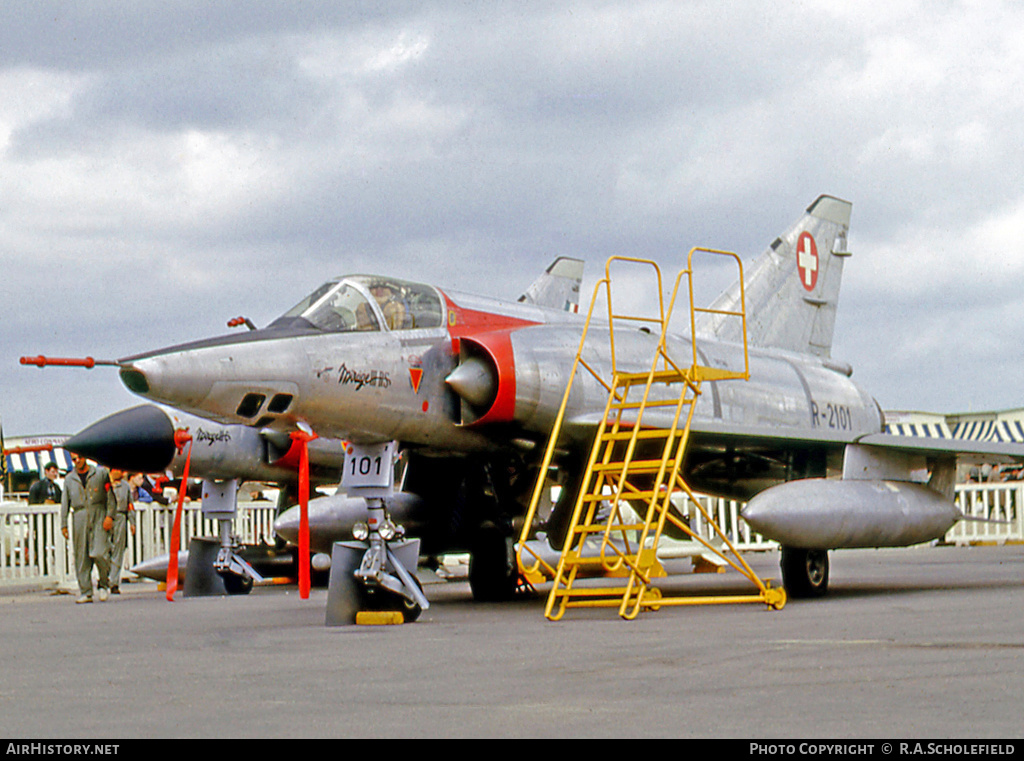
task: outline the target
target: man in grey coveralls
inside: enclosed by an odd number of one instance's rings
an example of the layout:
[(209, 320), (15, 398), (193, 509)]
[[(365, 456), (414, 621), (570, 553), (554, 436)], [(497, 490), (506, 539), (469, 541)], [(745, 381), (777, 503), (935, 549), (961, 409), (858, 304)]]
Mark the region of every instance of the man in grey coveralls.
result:
[(90, 466), (84, 457), (72, 455), (74, 467), (65, 479), (61, 505), (61, 526), (64, 537), (68, 539), (68, 515), (70, 510), (73, 514), (73, 550), (80, 595), (76, 603), (87, 603), (93, 600), (92, 571), (94, 564), (99, 574), (98, 584), (100, 601), (106, 600), (109, 593), (109, 533), (104, 527), (104, 521), (108, 516), (113, 518), (115, 506), (113, 495), (107, 488), (110, 478), (106, 468)]
[(111, 583), (110, 594), (120, 594), (119, 586), (129, 530), (135, 535), (135, 520), (133, 504), (131, 496), (131, 487), (122, 470), (111, 468), (109, 472), (110, 478), (110, 494), (114, 497), (115, 511), (113, 521), (104, 521), (104, 526), (110, 525), (110, 562), (109, 579)]

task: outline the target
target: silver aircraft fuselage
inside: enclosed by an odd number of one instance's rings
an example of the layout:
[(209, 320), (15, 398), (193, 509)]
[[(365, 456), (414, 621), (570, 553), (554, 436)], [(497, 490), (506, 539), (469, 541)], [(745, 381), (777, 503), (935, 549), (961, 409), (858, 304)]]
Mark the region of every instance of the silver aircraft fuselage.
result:
[[(229, 336), (165, 348), (120, 360), (122, 380), (129, 389), (150, 399), (228, 424), (244, 424), (263, 429), (292, 430), (302, 421), (322, 436), (365, 442), (397, 440), (406, 445), (440, 453), (479, 452), (507, 447), (510, 441), (544, 443), (567, 385), (583, 328), (583, 317), (572, 313), (416, 286), (419, 294), (434, 292), (440, 309), (429, 327), (388, 328), (384, 315), (377, 313), (377, 330), (329, 330), (296, 320), (239, 336)], [(692, 429), (712, 436), (783, 437), (810, 442), (851, 442), (863, 434), (881, 432), (883, 424), (878, 404), (829, 359), (782, 351), (750, 349), (750, 381), (706, 383), (695, 413)], [(599, 421), (608, 393), (592, 376), (574, 385), (567, 418), (582, 430)], [(620, 366), (647, 369), (655, 352), (656, 338), (642, 329), (616, 332), (616, 359)], [(743, 346), (698, 337), (701, 364), (730, 369), (743, 368)], [(585, 357), (593, 367), (610, 376), (610, 351), (606, 338), (588, 342)], [(448, 380), (460, 365), (472, 366), (479, 377), (464, 386)], [(670, 339), (670, 353), (686, 359), (691, 353), (689, 339)], [(660, 422), (653, 412), (642, 423), (654, 426)]]

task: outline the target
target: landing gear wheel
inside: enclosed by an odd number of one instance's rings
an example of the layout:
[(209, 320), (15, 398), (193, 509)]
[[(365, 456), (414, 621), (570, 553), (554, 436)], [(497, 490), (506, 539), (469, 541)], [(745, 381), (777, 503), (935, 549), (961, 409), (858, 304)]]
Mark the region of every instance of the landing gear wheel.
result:
[(518, 571), (511, 537), (505, 535), (497, 526), (481, 528), (471, 553), (469, 568), (469, 580), (474, 600), (484, 602), (495, 602), (513, 599), (518, 583)]
[(422, 611), (421, 607), (417, 604), (403, 599), (402, 611), (405, 624), (416, 621), (420, 615)]
[(226, 590), (229, 595), (245, 595), (250, 593), (253, 587), (254, 581), (249, 575), (240, 575), (233, 573), (223, 573), (221, 576)]
[(820, 598), (826, 594), (829, 580), (829, 562), (827, 550), (803, 549), (783, 547), (781, 557), (781, 567), (784, 586), (790, 598), (805, 599)]
[[(402, 613), (404, 623), (410, 623), (416, 621), (422, 613), (422, 609), (419, 604), (406, 598), (401, 595), (386, 589), (363, 590), (357, 613), (363, 611), (394, 611)], [(417, 579), (415, 580), (418, 589), (422, 594), (422, 587)]]
[[(419, 604), (399, 595), (393, 595), (395, 609), (403, 613), (404, 623), (410, 623), (416, 621), (422, 612), (422, 609)], [(421, 584), (417, 578), (413, 575), (413, 580), (419, 592), (423, 594), (423, 589)]]

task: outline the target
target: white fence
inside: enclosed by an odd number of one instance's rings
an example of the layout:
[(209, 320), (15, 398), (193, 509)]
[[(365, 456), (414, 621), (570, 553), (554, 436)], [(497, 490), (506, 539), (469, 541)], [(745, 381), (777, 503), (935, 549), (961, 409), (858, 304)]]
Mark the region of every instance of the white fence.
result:
[[(75, 584), (70, 540), (65, 540), (60, 531), (59, 505), (28, 505), (22, 502), (0, 503), (0, 587), (22, 584), (38, 584), (50, 587), (73, 588)], [(965, 515), (983, 520), (959, 522), (944, 538), (947, 543), (962, 544), (1024, 542), (1024, 482), (965, 484), (957, 486), (957, 505)], [(168, 552), (174, 508), (154, 505), (140, 505), (136, 511), (137, 533), (129, 538), (124, 564), (125, 568)], [(738, 516), (744, 503), (731, 500), (704, 498), (705, 508), (739, 550), (764, 550), (776, 545), (754, 533)], [(271, 502), (242, 502), (239, 506), (234, 529), (241, 541), (250, 544), (274, 542), (273, 523), (275, 507)], [(183, 510), (181, 547), (186, 548), (191, 537), (217, 535), (216, 522), (203, 518), (198, 503), (192, 503)], [(701, 513), (692, 506), (680, 505), (681, 511), (687, 515), (691, 528), (712, 540), (712, 535)]]
[(1024, 481), (1013, 481), (1002, 483), (976, 483), (957, 485), (956, 490), (956, 504), (965, 516), (980, 520), (961, 520), (945, 536), (946, 541), (957, 545), (991, 543), (1024, 542)]
[[(777, 544), (752, 531), (749, 525), (741, 519), (739, 514), (745, 503), (740, 501), (698, 495), (704, 509), (736, 549), (750, 551), (773, 549)], [(721, 542), (703, 514), (691, 501), (688, 496), (683, 495), (679, 498), (673, 498), (673, 503), (692, 531), (710, 542), (714, 546), (719, 546)], [(667, 528), (667, 532), (671, 535), (671, 529)]]

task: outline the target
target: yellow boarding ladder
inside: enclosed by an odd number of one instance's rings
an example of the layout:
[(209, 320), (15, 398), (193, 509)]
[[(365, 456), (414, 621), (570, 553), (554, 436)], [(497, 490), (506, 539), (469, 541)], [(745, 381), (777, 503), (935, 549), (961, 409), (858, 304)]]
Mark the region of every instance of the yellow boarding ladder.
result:
[[(736, 254), (694, 247), (689, 253), (687, 268), (678, 272), (667, 311), (664, 304), (661, 271), (653, 261), (612, 256), (606, 264), (606, 275), (595, 288), (570, 379), (552, 431), (519, 542), (518, 563), (527, 574), (543, 573), (554, 580), (544, 613), (549, 620), (559, 620), (570, 607), (617, 607), (622, 618), (634, 619), (641, 609), (673, 605), (760, 602), (779, 610), (785, 603), (785, 590), (771, 587), (754, 573), (685, 482), (681, 470), (695, 406), (702, 382), (749, 378), (742, 265)], [(557, 569), (552, 568), (527, 543), (548, 471), (558, 443), (574, 383), (582, 366), (609, 392), (576, 502)], [(667, 521), (752, 581), (758, 591), (751, 595), (663, 597), (651, 580), (664, 574), (655, 554)], [(689, 365), (681, 367), (668, 351), (668, 326), (684, 275), (687, 280), (691, 337), (695, 335), (696, 313), (704, 312), (742, 321), (744, 368), (740, 371), (698, 365), (696, 340), (691, 340), (692, 354)], [(734, 312), (694, 306), (692, 262), (697, 252), (733, 258), (740, 272), (740, 310)], [(614, 262), (651, 267), (657, 277), (658, 317), (615, 313), (612, 300), (611, 269)], [(652, 325), (656, 325), (659, 337), (648, 369), (622, 369), (615, 355), (615, 323), (637, 324), (653, 336)], [(607, 302), (611, 379), (607, 382), (584, 357), (595, 305), (603, 292)], [(671, 497), (685, 491), (733, 557), (728, 557), (672, 513)], [(605, 580), (595, 585), (577, 583), (583, 577), (597, 575)], [(661, 426), (644, 423), (644, 414), (653, 410)], [(524, 562), (524, 551), (534, 556)]]

